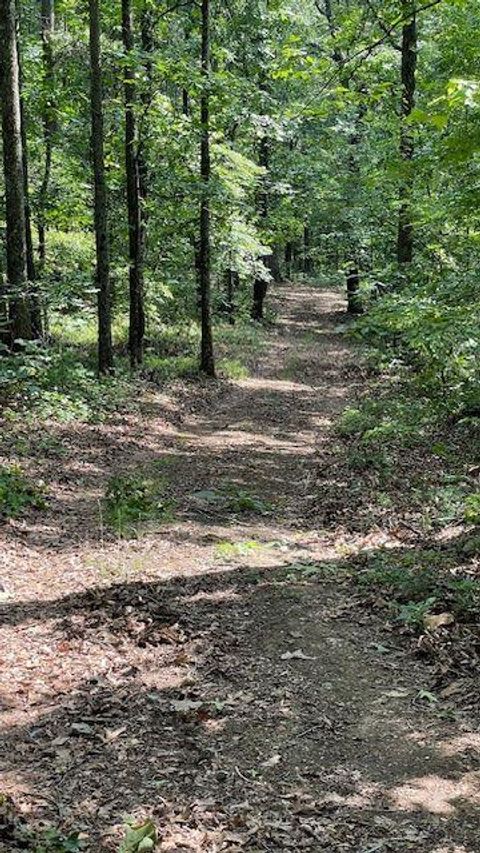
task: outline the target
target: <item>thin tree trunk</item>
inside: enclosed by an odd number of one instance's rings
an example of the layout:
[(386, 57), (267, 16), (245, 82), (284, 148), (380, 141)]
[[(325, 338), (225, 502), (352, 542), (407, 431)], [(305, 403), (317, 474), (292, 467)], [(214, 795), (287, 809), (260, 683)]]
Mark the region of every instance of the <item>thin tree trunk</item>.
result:
[(12, 344), (19, 339), (32, 339), (32, 328), (28, 292), (25, 204), (24, 168), (20, 95), (20, 84), (16, 30), (16, 13), (15, 0), (3, 0), (0, 17), (0, 89), (2, 116), (3, 156), (5, 187), (7, 254), (7, 296), (9, 304), (9, 319), (8, 342)]
[(131, 4), (130, 0), (122, 0), (122, 30), (123, 42), (126, 58), (124, 74), (125, 108), (125, 162), (126, 166), (129, 239), (129, 266), (130, 312), (129, 343), (131, 368), (139, 366), (143, 360), (143, 343), (145, 326), (143, 298), (143, 246), (142, 213), (140, 187), (140, 175), (138, 155), (138, 143), (135, 110), (136, 92), (136, 76), (133, 64), (134, 37)]
[(417, 29), (415, 9), (414, 4), (407, 0), (403, 0), (402, 9), (405, 15), (412, 15), (404, 24), (402, 31), (401, 58), (401, 87), (402, 85), (400, 112), (400, 154), (404, 171), (401, 181), (399, 196), (400, 201), (397, 246), (397, 258), (399, 265), (411, 263), (413, 256), (412, 198), (414, 181), (412, 162), (414, 154), (414, 143), (412, 131), (409, 125), (409, 118), (415, 106), (417, 51)]
[(291, 240), (286, 243), (285, 250), (285, 266), (286, 278), (289, 279), (292, 274), (293, 250), (293, 244)]
[(21, 118), (21, 131), (24, 187), (25, 209), (26, 246), (27, 258), (27, 274), (30, 292), (30, 308), (33, 338), (41, 338), (43, 329), (41, 306), (36, 277), (31, 220), (31, 213), (29, 189), (28, 149), (26, 128), (25, 113), (22, 96), (22, 83), (23, 77), (19, 34), (17, 29), (17, 49), (19, 73), (20, 106)]
[[(259, 216), (261, 223), (265, 224), (268, 217), (269, 198), (268, 194), (267, 177), (267, 172), (269, 165), (269, 141), (267, 136), (263, 135), (260, 142), (259, 159), (259, 165), (265, 169), (265, 174), (262, 178), (262, 183), (259, 195)], [(252, 319), (256, 321), (262, 321), (264, 317), (264, 303), (268, 288), (268, 281), (262, 278), (255, 278), (253, 286), (253, 297), (251, 315)], [(267, 270), (271, 270), (271, 255), (265, 255), (261, 259)]]
[(41, 31), (43, 58), (43, 68), (46, 96), (43, 118), (43, 131), (45, 151), (44, 171), (39, 194), (39, 207), (37, 224), (39, 241), (38, 246), (39, 256), (42, 266), (45, 262), (46, 250), (46, 213), (51, 173), (54, 135), (55, 129), (55, 117), (53, 100), (54, 96), (54, 64), (52, 40), (55, 27), (55, 19), (54, 0), (41, 0)]
[(148, 119), (154, 95), (153, 85), (154, 81), (153, 72), (153, 55), (155, 47), (154, 30), (154, 16), (152, 8), (145, 8), (142, 14), (141, 23), (141, 40), (142, 50), (145, 58), (144, 62), (146, 82), (141, 94), (142, 116), (138, 136), (138, 162), (140, 189), (142, 203), (141, 214), (141, 223), (143, 231), (142, 242), (142, 257), (144, 262), (148, 211), (145, 203), (149, 192), (151, 176), (151, 171), (149, 167), (147, 153), (147, 137)]
[(347, 283), (347, 309), (349, 314), (358, 315), (363, 313), (362, 301), (359, 295), (359, 288), (360, 282), (358, 266), (355, 265), (350, 267), (347, 273), (346, 281)]
[(230, 324), (234, 326), (235, 320), (235, 293), (238, 288), (239, 282), (239, 276), (237, 272), (230, 267), (225, 270), (225, 297), (226, 313)]
[[(360, 281), (360, 274), (358, 260), (358, 245), (353, 245), (349, 250), (349, 258), (346, 276), (347, 302), (347, 312), (357, 314), (362, 312), (361, 300), (359, 295)], [(355, 123), (355, 127), (349, 138), (349, 143), (351, 147), (351, 152), (348, 159), (348, 169), (350, 175), (357, 185), (359, 177), (359, 170), (355, 151), (361, 139), (358, 130), (359, 122), (365, 109), (361, 104)], [(343, 73), (344, 67), (344, 57), (342, 51), (334, 44), (332, 51), (332, 59), (337, 64), (340, 75), (344, 77), (343, 84), (348, 90), (350, 86), (350, 78)], [(335, 39), (337, 29), (331, 0), (324, 0), (324, 9), (331, 38)]]
[(94, 213), (96, 248), (96, 279), (98, 294), (98, 369), (101, 374), (113, 373), (113, 356), (111, 326), (111, 298), (107, 201), (107, 192), (105, 171), (104, 150), (103, 92), (100, 41), (100, 21), (99, 0), (89, 0), (90, 52), (92, 144), (92, 153), (94, 177)]
[(202, 28), (201, 51), (201, 65), (203, 84), (201, 99), (201, 179), (202, 183), (201, 192), (199, 261), (199, 275), (201, 306), (201, 349), (200, 368), (202, 372), (211, 377), (215, 377), (215, 370), (210, 299), (211, 295), (210, 219), (210, 181), (211, 173), (210, 140), (209, 93), (210, 61), (210, 0), (202, 0)]

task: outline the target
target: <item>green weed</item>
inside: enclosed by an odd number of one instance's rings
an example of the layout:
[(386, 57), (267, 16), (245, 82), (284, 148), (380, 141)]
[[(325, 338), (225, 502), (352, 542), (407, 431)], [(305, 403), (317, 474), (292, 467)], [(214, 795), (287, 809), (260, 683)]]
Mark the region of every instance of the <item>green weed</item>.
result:
[(0, 466), (0, 517), (14, 518), (19, 516), (26, 508), (44, 509), (46, 505), (46, 486), (41, 482), (31, 482), (24, 474), (18, 465)]
[(306, 580), (318, 578), (338, 577), (342, 570), (341, 564), (334, 562), (331, 563), (313, 562), (300, 563), (294, 563), (288, 566), (287, 580), (292, 581)]
[(245, 540), (247, 541), (233, 542), (227, 542), (229, 541), (220, 542), (215, 545), (214, 552), (216, 558), (219, 559), (228, 561), (247, 556), (253, 552), (257, 552), (266, 546), (259, 542), (254, 540)]
[(244, 363), (238, 359), (232, 359), (224, 358), (226, 359), (221, 359), (218, 366), (220, 374), (231, 380), (239, 380), (248, 378), (250, 376), (250, 372)]
[(361, 587), (381, 590), (383, 598), (387, 595), (391, 607), (398, 619), (413, 628), (420, 628), (423, 624), (424, 617), (433, 610), (448, 611), (453, 613), (457, 619), (465, 621), (477, 618), (480, 601), (480, 581), (474, 578), (464, 578), (456, 576), (456, 558), (452, 555), (444, 555), (434, 550), (418, 552), (408, 551), (401, 557), (393, 557), (387, 552), (376, 555), (367, 569), (356, 577), (358, 583)]
[(105, 522), (122, 538), (136, 536), (140, 526), (153, 521), (164, 523), (171, 521), (173, 517), (174, 502), (168, 495), (168, 481), (165, 476), (154, 472), (147, 475), (143, 474), (130, 475), (126, 474), (113, 477), (108, 484), (103, 504)]
[(163, 382), (181, 378), (189, 378), (198, 375), (199, 369), (197, 356), (171, 356), (165, 357), (151, 353), (147, 353), (145, 357), (145, 362), (142, 369), (142, 374), (151, 381), (158, 382)]
[(468, 496), (465, 501), (464, 506), (464, 516), (466, 521), (471, 524), (480, 525), (480, 492), (478, 492)]

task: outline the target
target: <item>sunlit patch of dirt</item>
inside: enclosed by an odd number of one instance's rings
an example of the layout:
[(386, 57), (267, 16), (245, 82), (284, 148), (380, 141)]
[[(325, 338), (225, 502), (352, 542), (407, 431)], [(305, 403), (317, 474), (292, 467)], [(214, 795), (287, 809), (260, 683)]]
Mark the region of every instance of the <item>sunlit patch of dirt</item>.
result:
[(471, 750), (480, 755), (480, 734), (477, 732), (466, 732), (466, 733), (455, 736), (452, 739), (439, 743), (439, 748), (443, 754), (450, 756), (467, 752)]
[(390, 791), (389, 796), (396, 807), (410, 811), (421, 809), (436, 815), (451, 816), (464, 805), (480, 806), (480, 772), (471, 772), (463, 775), (458, 779), (446, 779), (436, 774), (412, 779)]

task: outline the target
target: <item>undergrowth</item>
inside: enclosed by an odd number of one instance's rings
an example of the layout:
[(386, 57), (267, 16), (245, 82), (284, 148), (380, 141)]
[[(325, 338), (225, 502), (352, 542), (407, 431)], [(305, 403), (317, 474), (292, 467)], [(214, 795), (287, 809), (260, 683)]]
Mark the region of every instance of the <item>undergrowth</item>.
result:
[(29, 479), (18, 465), (0, 465), (0, 518), (16, 518), (27, 508), (44, 509), (46, 502), (46, 488), (44, 483), (40, 481), (34, 482)]
[(166, 474), (152, 466), (147, 473), (121, 474), (111, 478), (107, 486), (103, 506), (103, 519), (110, 528), (121, 538), (134, 537), (138, 535), (141, 527), (150, 522), (165, 523), (173, 519), (174, 503), (169, 494), (169, 482)]
[[(113, 330), (115, 353), (115, 376), (98, 378), (96, 374), (96, 322), (89, 314), (82, 316), (55, 315), (51, 324), (49, 346), (36, 342), (25, 343), (23, 350), (12, 355), (5, 350), (0, 351), (0, 409), (4, 418), (11, 423), (24, 419), (42, 422), (46, 420), (100, 422), (116, 411), (136, 408), (141, 384), (163, 385), (175, 380), (198, 377), (199, 329), (198, 323), (190, 321), (167, 325), (152, 322), (147, 339), (144, 363), (138, 374), (132, 375), (127, 361), (127, 319), (122, 315), (115, 320)], [(215, 329), (218, 375), (228, 379), (245, 379), (254, 370), (265, 343), (265, 332), (244, 318), (236, 324), (218, 323)]]

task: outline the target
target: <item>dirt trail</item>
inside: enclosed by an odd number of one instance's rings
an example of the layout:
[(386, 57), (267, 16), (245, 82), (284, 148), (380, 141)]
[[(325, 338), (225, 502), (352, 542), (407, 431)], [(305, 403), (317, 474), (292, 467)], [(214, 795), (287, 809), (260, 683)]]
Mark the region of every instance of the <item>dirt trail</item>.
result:
[[(40, 815), (60, 826), (81, 829), (90, 853), (117, 849), (122, 817), (150, 815), (158, 825), (161, 851), (400, 851), (470, 853), (480, 850), (480, 734), (461, 712), (445, 715), (417, 699), (429, 682), (429, 671), (371, 614), (357, 605), (348, 584), (335, 583), (335, 563), (355, 538), (342, 528), (317, 529), (311, 513), (323, 451), (332, 442), (331, 425), (360, 380), (353, 353), (342, 336), (343, 303), (336, 293), (300, 286), (279, 291), (279, 322), (269, 334), (269, 345), (252, 378), (171, 396), (153, 394), (142, 403), (141, 417), (126, 416), (102, 427), (66, 427), (56, 436), (69, 444), (61, 460), (45, 461), (45, 475), (57, 473), (56, 491), (45, 519), (10, 526), (5, 536), (2, 576), (13, 595), (1, 607), (2, 691), (0, 703), (0, 790), (12, 794), (27, 823)], [(97, 505), (107, 477), (114, 471), (132, 470), (163, 459), (177, 502), (176, 521), (119, 544), (105, 535)], [(228, 512), (204, 497), (224, 483), (261, 501), (254, 512)], [(312, 582), (304, 568), (314, 561), (319, 570)]]

